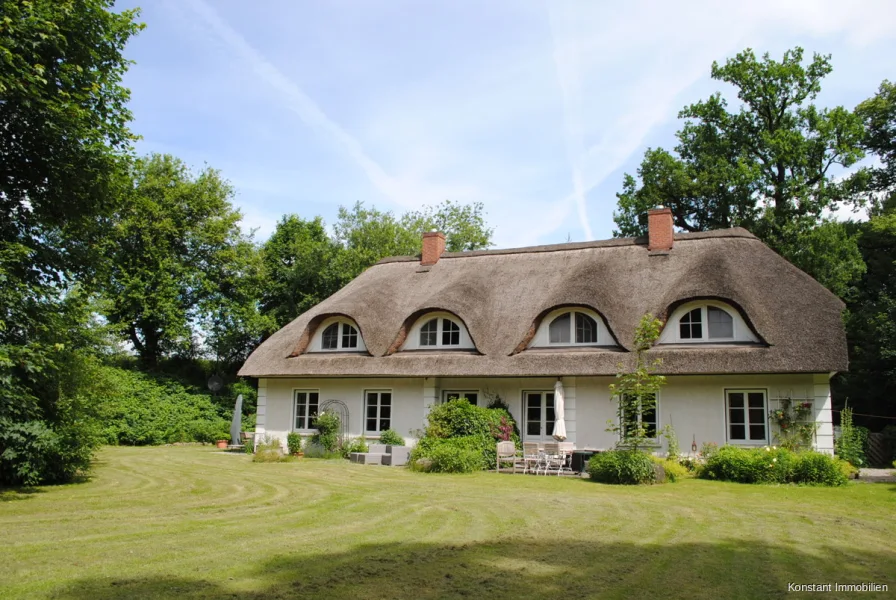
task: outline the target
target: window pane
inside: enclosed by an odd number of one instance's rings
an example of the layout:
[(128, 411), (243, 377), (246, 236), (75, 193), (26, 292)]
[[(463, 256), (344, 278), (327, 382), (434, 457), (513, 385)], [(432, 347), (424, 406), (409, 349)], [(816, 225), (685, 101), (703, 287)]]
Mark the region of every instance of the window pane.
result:
[(327, 327), (322, 334), (322, 349), (337, 349), (338, 345), (339, 323), (334, 323)]
[(570, 325), (571, 321), (570, 317), (570, 313), (565, 313), (552, 321), (549, 327), (549, 343), (553, 344), (566, 343), (566, 344), (570, 343)]
[(541, 406), (530, 406), (527, 410), (527, 420), (533, 420), (540, 421), (541, 415)]
[(368, 392), (366, 396), (367, 398), (367, 402), (370, 404), (376, 404), (377, 402), (377, 393), (375, 392)]
[(391, 407), (389, 406), (381, 406), (380, 409), (380, 417), (383, 418), (390, 418), (391, 416)]
[(368, 405), (367, 410), (367, 417), (370, 418), (375, 418), (377, 415), (377, 405), (374, 403), (372, 403)]
[(377, 422), (375, 418), (371, 419), (367, 419), (366, 424), (366, 430), (369, 431), (377, 431), (376, 426)]
[(735, 424), (745, 424), (745, 415), (743, 409), (731, 408), (729, 411), (729, 419), (730, 423)]
[(380, 427), (379, 431), (384, 431), (388, 429), (390, 429), (390, 419), (380, 419)]
[(760, 392), (761, 393), (757, 393), (749, 393), (748, 396), (749, 408), (759, 408), (764, 409), (764, 394)]
[(713, 338), (728, 339), (733, 338), (733, 318), (724, 310), (711, 306), (707, 308), (708, 326), (709, 338)]
[(743, 425), (732, 424), (730, 427), (730, 439), (735, 440), (745, 440), (745, 426)]
[(576, 320), (576, 343), (584, 344), (597, 342), (597, 325), (594, 319), (585, 314), (576, 312), (575, 316)]
[(744, 405), (744, 393), (730, 393), (728, 397), (729, 399), (729, 406), (733, 408), (735, 407), (742, 408)]
[(702, 339), (702, 310), (698, 308), (690, 311), (680, 319), (680, 339)]
[(391, 404), (391, 393), (385, 392), (380, 394), (380, 404), (384, 406), (387, 406)]
[(469, 402), (473, 405), (477, 405), (478, 403), (478, 393), (472, 392), (468, 393), (465, 394), (465, 395)]
[(343, 324), (342, 348), (356, 348), (358, 344), (358, 334), (356, 329), (352, 326), (348, 324)]
[(760, 424), (756, 425), (750, 424), (750, 440), (765, 440), (765, 428), (764, 424)]
[(420, 333), (420, 346), (437, 346), (437, 337), (438, 319), (432, 319), (424, 324)]
[(541, 403), (541, 394), (527, 394), (527, 405), (530, 407), (539, 407), (540, 409)]
[(442, 319), (443, 324), (442, 343), (444, 346), (455, 345), (459, 345), (460, 341), (459, 336), (460, 330), (457, 324), (447, 319)]
[(540, 434), (540, 419), (538, 420), (531, 420), (527, 423), (527, 427), (526, 431), (527, 435), (536, 436)]

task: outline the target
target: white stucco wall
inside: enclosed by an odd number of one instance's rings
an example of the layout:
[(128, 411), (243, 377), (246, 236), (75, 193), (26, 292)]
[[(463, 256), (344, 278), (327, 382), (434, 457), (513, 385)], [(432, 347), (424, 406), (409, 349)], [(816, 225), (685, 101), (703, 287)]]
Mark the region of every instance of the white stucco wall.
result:
[[(259, 382), (258, 434), (276, 437), (284, 443), (293, 421), (293, 389), (319, 389), (321, 403), (331, 399), (342, 400), (349, 409), (349, 434), (355, 436), (376, 437), (364, 431), (364, 390), (392, 390), (392, 428), (413, 444), (413, 431), (422, 428), (429, 408), (442, 400), (442, 390), (475, 390), (479, 392), (480, 405), (486, 404), (485, 392), (497, 393), (504, 400), (523, 431), (524, 414), (523, 395), (525, 391), (553, 391), (557, 378), (426, 378), (264, 379)], [(794, 400), (812, 400), (817, 424), (816, 445), (819, 450), (830, 453), (834, 450), (828, 374), (805, 375), (754, 375), (672, 376), (661, 390), (658, 405), (660, 427), (672, 422), (682, 451), (687, 452), (695, 439), (699, 450), (704, 442), (727, 443), (725, 389), (761, 389), (766, 391), (767, 402), (766, 413), (777, 407), (775, 398), (791, 396)], [(616, 441), (615, 435), (606, 431), (607, 419), (615, 419), (615, 406), (607, 389), (614, 377), (564, 377), (563, 381), (566, 397), (567, 436), (579, 448), (612, 448)], [(775, 427), (768, 425), (768, 444), (774, 444)]]

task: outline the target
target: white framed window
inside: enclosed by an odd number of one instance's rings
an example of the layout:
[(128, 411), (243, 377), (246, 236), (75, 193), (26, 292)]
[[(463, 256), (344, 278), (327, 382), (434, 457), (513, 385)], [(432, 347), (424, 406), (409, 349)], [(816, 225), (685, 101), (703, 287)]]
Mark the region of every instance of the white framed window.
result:
[(321, 324), (309, 350), (313, 352), (366, 351), (365, 345), (356, 324), (345, 318), (334, 317), (327, 319)]
[(474, 345), (464, 324), (456, 317), (446, 312), (434, 312), (422, 316), (411, 328), (401, 349), (406, 350), (474, 349)]
[(317, 415), (319, 407), (319, 390), (302, 390), (294, 389), (293, 426), (293, 430), (298, 431), (308, 431), (314, 429), (314, 419)]
[(378, 433), (391, 428), (392, 394), (392, 390), (365, 390), (365, 429), (367, 433)]
[(442, 393), (443, 403), (461, 398), (465, 398), (473, 405), (478, 405), (479, 390), (444, 390)]
[(768, 441), (768, 424), (767, 391), (763, 389), (725, 389), (727, 440), (733, 443), (765, 445)]
[(735, 342), (756, 343), (760, 341), (752, 331), (738, 311), (725, 303), (717, 301), (697, 301), (686, 303), (675, 310), (670, 317), (658, 341), (659, 344), (676, 343), (718, 343)]
[(605, 346), (611, 346), (616, 345), (602, 318), (594, 311), (582, 308), (566, 308), (553, 311), (547, 314), (530, 342), (528, 347)]
[(653, 407), (643, 410), (639, 407), (634, 409), (634, 415), (626, 411), (619, 426), (623, 429), (620, 432), (620, 438), (624, 439), (626, 434), (625, 427), (625, 423), (637, 421), (646, 429), (646, 437), (649, 439), (657, 439), (657, 435), (659, 419), (659, 399), (658, 395), (654, 395)]

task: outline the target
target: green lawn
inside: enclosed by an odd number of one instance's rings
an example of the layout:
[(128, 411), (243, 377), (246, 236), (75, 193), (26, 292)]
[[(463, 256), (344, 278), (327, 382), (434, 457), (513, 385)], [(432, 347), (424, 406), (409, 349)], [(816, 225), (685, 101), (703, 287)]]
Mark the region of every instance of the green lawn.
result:
[(405, 470), (307, 459), (285, 464), (254, 464), (244, 455), (228, 455), (203, 447), (105, 448), (89, 482), (26, 493), (0, 490), (0, 598), (320, 598), (623, 598), (627, 597), (746, 598), (787, 595), (787, 583), (885, 583), (896, 593), (896, 485), (855, 483), (841, 489), (753, 486), (694, 480), (647, 487), (612, 487), (581, 480), (486, 473), (456, 476), (412, 473)]

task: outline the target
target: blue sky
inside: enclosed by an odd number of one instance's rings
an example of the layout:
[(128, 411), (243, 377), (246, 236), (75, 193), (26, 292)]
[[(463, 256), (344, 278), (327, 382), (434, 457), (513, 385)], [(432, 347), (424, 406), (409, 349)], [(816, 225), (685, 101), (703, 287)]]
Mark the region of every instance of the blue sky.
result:
[(634, 173), (646, 147), (673, 147), (679, 108), (727, 88), (709, 77), (711, 63), (750, 47), (777, 57), (792, 46), (833, 55), (834, 72), (825, 80), (819, 105), (851, 107), (873, 94), (883, 78), (896, 79), (896, 4), (890, 1), (754, 0), (747, 2), (554, 2), (515, 0), (470, 1), (331, 0), (322, 3), (291, 0), (126, 0), (117, 8), (141, 7), (146, 29), (127, 46), (126, 55), (135, 61), (124, 82), (132, 89), (133, 129), (143, 137), (138, 152), (170, 152), (197, 168), (210, 164), (234, 184), (246, 227), (256, 228), (259, 240), (268, 237), (282, 214), (321, 215), (331, 225), (339, 207), (361, 202), (398, 213), (447, 200), (484, 203), (497, 247), (608, 238), (611, 234), (613, 210), (624, 172)]

